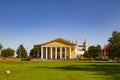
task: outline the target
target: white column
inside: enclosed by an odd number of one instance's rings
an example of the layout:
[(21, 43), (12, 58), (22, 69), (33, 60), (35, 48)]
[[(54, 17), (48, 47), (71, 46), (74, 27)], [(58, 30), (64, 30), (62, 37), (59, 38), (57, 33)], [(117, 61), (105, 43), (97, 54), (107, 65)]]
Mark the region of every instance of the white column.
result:
[(60, 59), (62, 59), (62, 47), (60, 47)]
[(64, 54), (66, 60), (66, 46), (65, 48), (65, 56)]
[(50, 59), (52, 59), (52, 47), (50, 47), (51, 52), (50, 55)]
[(48, 57), (48, 50), (46, 46), (46, 60)]
[(75, 58), (77, 58), (78, 50), (78, 46), (76, 46), (75, 49), (75, 56), (74, 54)]
[(55, 59), (57, 59), (57, 47), (55, 47)]
[(43, 59), (43, 47), (41, 47), (41, 59)]
[(71, 46), (70, 48), (70, 60), (71, 58)]

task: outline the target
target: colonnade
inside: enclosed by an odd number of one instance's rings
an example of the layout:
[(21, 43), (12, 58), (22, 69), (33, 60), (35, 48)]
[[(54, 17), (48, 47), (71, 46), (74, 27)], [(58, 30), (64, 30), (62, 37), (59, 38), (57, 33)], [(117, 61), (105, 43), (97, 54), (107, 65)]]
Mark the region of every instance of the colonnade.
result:
[(40, 58), (43, 59), (71, 59), (72, 57), (72, 51), (73, 47), (41, 47), (41, 51)]

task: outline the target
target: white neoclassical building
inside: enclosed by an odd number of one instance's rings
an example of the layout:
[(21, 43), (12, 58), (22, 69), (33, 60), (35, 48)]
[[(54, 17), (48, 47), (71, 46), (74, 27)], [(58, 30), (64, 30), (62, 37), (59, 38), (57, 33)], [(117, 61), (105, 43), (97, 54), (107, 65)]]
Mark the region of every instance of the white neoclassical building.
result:
[(87, 51), (87, 46), (88, 48), (86, 40), (83, 44), (84, 45), (79, 45), (76, 43), (74, 43), (68, 40), (66, 40), (62, 38), (57, 38), (59, 39), (52, 40), (48, 42), (43, 43), (39, 45), (35, 45), (33, 51), (33, 55), (31, 56), (36, 57), (42, 59), (72, 59), (77, 58), (77, 55), (83, 54), (86, 49)]

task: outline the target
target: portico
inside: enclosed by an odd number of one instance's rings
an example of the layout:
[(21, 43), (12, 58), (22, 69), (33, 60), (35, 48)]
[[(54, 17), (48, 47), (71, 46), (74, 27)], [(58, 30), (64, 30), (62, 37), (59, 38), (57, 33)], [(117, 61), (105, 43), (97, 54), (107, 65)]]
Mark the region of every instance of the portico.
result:
[(72, 55), (73, 57), (72, 53), (74, 52), (74, 47), (68, 46), (64, 47), (54, 46), (45, 46), (41, 47), (41, 59), (72, 59)]
[(53, 40), (52, 41), (41, 44), (40, 43), (40, 48), (37, 53), (37, 57), (40, 57), (40, 59), (57, 59), (55, 60), (60, 59), (73, 59), (75, 55), (75, 44), (74, 44), (67, 40), (60, 38)]

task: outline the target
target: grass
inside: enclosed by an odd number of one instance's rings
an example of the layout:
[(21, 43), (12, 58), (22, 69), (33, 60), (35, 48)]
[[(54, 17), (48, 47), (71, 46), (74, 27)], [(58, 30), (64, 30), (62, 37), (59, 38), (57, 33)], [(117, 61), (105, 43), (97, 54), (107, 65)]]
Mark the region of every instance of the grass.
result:
[[(84, 62), (82, 61), (71, 61), (67, 60), (69, 61), (35, 61), (37, 62), (33, 61), (0, 61), (0, 80), (119, 80), (120, 78), (120, 63), (105, 62), (101, 61)], [(11, 72), (10, 74), (6, 74), (5, 72), (6, 70), (10, 70)]]

